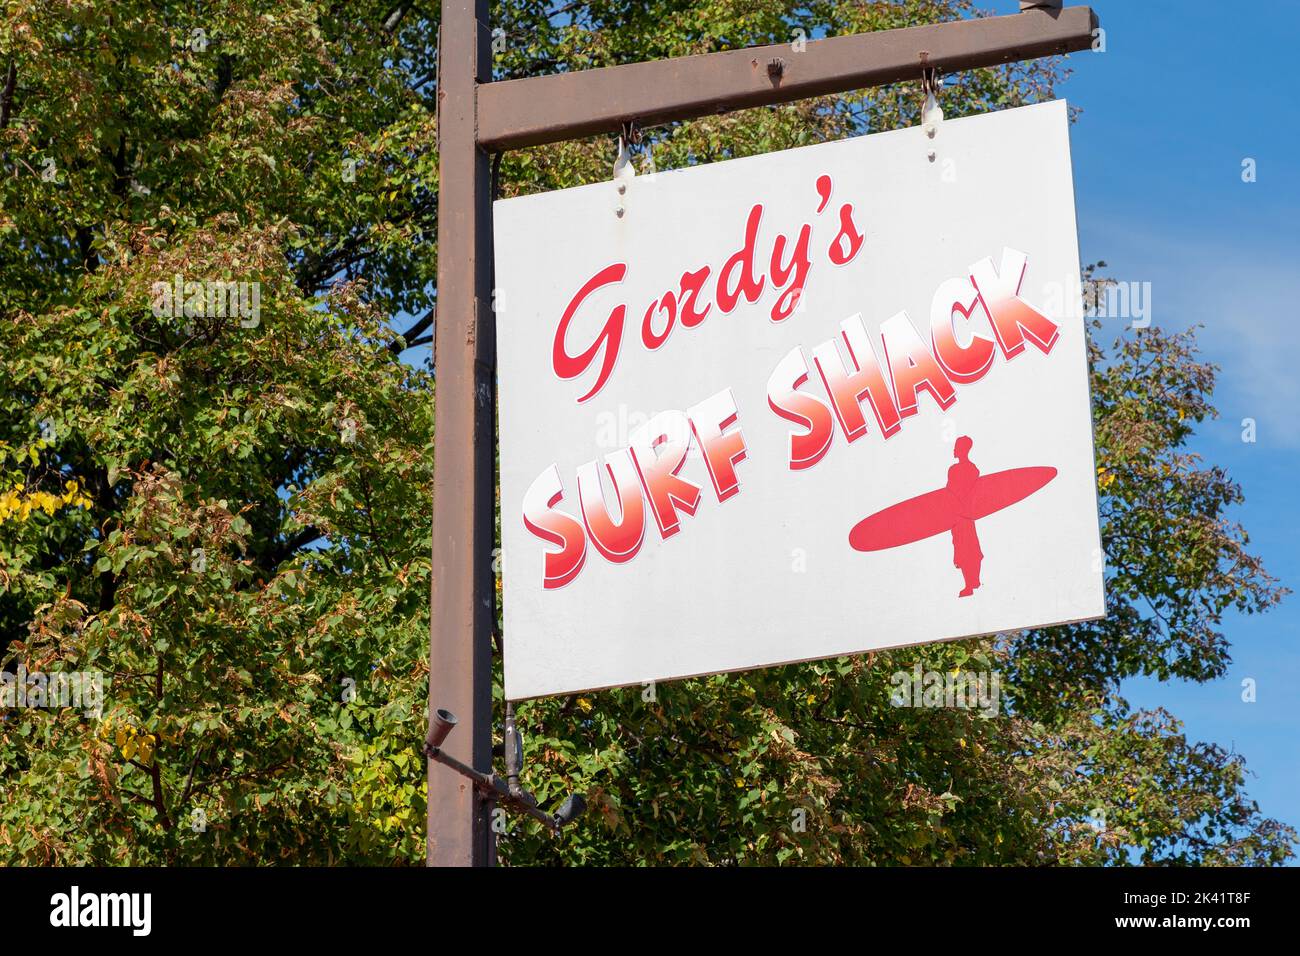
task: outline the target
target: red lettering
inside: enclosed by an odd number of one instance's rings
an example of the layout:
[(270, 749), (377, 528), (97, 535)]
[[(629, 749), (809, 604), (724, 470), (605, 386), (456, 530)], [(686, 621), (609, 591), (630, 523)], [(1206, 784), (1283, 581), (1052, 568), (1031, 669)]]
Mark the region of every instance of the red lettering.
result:
[(700, 324), (711, 309), (711, 304), (706, 304), (701, 312), (697, 310), (697, 303), (701, 290), (711, 271), (710, 267), (706, 266), (693, 272), (689, 271), (682, 274), (680, 285), (682, 297), (681, 306), (681, 323), (684, 328), (692, 328)]
[[(852, 204), (845, 203), (840, 208), (840, 227), (839, 231), (828, 248), (828, 255), (832, 262), (838, 265), (844, 265), (853, 260), (861, 249), (864, 242), (864, 237), (856, 228), (852, 220), (853, 210)], [(847, 243), (846, 247), (841, 245)]]
[[(782, 321), (790, 316), (798, 305), (811, 265), (808, 254), (812, 226), (804, 224), (791, 254), (791, 262), (784, 267), (780, 261), (786, 242), (785, 235), (778, 235), (774, 243), (771, 259), (770, 270), (774, 288), (785, 290), (773, 306), (770, 315), (772, 321)], [(794, 280), (786, 287), (792, 274)]]
[(881, 325), (881, 336), (899, 413), (904, 417), (917, 414), (917, 393), (920, 388), (929, 391), (943, 409), (955, 402), (955, 392), (951, 384), (904, 312), (897, 313)]
[[(728, 260), (719, 273), (715, 300), (723, 313), (731, 313), (737, 304), (742, 293), (749, 303), (756, 302), (762, 292), (765, 279), (754, 275), (755, 242), (763, 210), (762, 204), (755, 204), (750, 211), (746, 226), (744, 246)], [(732, 290), (731, 276), (738, 269), (740, 274)]]
[(888, 438), (900, 428), (900, 417), (885, 381), (879, 362), (871, 345), (860, 314), (855, 314), (841, 323), (842, 334), (849, 355), (851, 370), (840, 360), (835, 339), (829, 340), (813, 349), (814, 362), (830, 397), (837, 419), (849, 443), (866, 434), (867, 426), (860, 404), (864, 397), (868, 400), (884, 437)]
[(1000, 271), (995, 271), (990, 257), (970, 266), (970, 277), (979, 294), (981, 304), (989, 318), (996, 338), (1006, 358), (1011, 358), (1023, 351), (1026, 337), (1045, 354), (1050, 352), (1059, 334), (1058, 326), (1018, 296), (1027, 263), (1027, 255), (1011, 248), (1003, 248)]
[(694, 516), (701, 498), (701, 486), (678, 476), (690, 445), (690, 422), (681, 411), (665, 411), (656, 416), (638, 431), (631, 441), (630, 450), (662, 539), (666, 539), (679, 531), (678, 509)]
[(598, 353), (603, 352), (601, 367), (595, 383), (590, 390), (577, 401), (584, 402), (603, 388), (613, 370), (621, 343), (626, 307), (621, 303), (612, 310), (601, 332), (592, 345), (579, 355), (571, 356), (566, 347), (566, 338), (569, 325), (582, 302), (594, 291), (606, 285), (622, 282), (626, 274), (626, 264), (616, 263), (598, 272), (575, 295), (564, 312), (556, 331), (552, 354), (553, 369), (559, 377), (566, 380), (577, 377), (589, 367)]
[(564, 495), (557, 465), (553, 464), (537, 477), (524, 495), (522, 507), (524, 524), (530, 532), (546, 543), (558, 546), (558, 550), (545, 552), (543, 563), (543, 589), (557, 589), (570, 583), (580, 572), (585, 561), (586, 548), (582, 525), (570, 515), (554, 508)]
[(738, 414), (734, 398), (730, 389), (725, 389), (689, 408), (687, 413), (697, 444), (701, 451), (719, 502), (725, 501), (740, 490), (735, 466), (747, 456), (743, 434), (738, 431), (727, 433), (726, 430), (737, 422)]
[(830, 407), (813, 395), (797, 391), (809, 379), (809, 371), (802, 349), (796, 346), (779, 363), (767, 381), (768, 406), (780, 417), (806, 429), (804, 433), (791, 432), (789, 439), (789, 470), (803, 470), (811, 467), (821, 460), (832, 446), (834, 426)]
[[(662, 299), (651, 303), (644, 316), (641, 331), (642, 342), (648, 350), (655, 350), (662, 346), (672, 331), (676, 316), (676, 296), (670, 291), (665, 293)], [(652, 327), (652, 317), (657, 309), (664, 312), (667, 318), (662, 334), (654, 334)]]
[(591, 461), (579, 467), (577, 474), (578, 495), (584, 523), (592, 544), (602, 556), (613, 563), (624, 563), (636, 556), (644, 540), (644, 501), (635, 466), (626, 449), (607, 457), (605, 465), (610, 481), (614, 488), (620, 520), (614, 523), (601, 483), (596, 461)]
[[(951, 381), (962, 384), (970, 384), (979, 381), (992, 365), (996, 351), (995, 341), (975, 331), (971, 317), (978, 303), (978, 293), (968, 278), (954, 278), (945, 281), (934, 294), (931, 306), (931, 340), (936, 360)], [(955, 318), (959, 313), (970, 328), (970, 342), (963, 347), (957, 340)]]

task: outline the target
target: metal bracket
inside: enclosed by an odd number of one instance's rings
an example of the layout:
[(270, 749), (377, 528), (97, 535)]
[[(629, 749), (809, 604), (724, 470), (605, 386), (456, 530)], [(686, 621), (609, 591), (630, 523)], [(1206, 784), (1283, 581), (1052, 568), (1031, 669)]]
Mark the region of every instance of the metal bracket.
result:
[(622, 123), (620, 127), (620, 137), (630, 146), (640, 145), (642, 138), (642, 132), (636, 120), (629, 120)]
[(641, 135), (634, 121), (623, 122), (618, 140), (618, 150), (612, 174), (618, 197), (615, 210), (616, 217), (623, 218), (626, 211), (624, 198), (627, 192), (627, 182), (636, 176), (636, 171), (632, 156), (632, 147), (641, 141)]
[(437, 709), (423, 750), (428, 759), (445, 765), (473, 782), (476, 791), (484, 800), (502, 804), (533, 818), (548, 828), (553, 835), (559, 835), (563, 827), (572, 822), (586, 810), (585, 798), (578, 794), (569, 794), (554, 814), (549, 814), (539, 808), (536, 799), (515, 781), (513, 786), (495, 774), (481, 772), (442, 751), (441, 746), (458, 721), (455, 715), (444, 709)]

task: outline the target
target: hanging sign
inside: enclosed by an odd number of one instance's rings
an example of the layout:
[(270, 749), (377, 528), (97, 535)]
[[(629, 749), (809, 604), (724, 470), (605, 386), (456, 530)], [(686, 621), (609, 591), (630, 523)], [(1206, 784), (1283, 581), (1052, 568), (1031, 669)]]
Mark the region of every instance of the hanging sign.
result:
[(1104, 614), (1103, 577), (1066, 104), (1059, 101), (899, 131), (501, 201), (494, 210), (501, 453), (501, 515), (506, 696), (513, 699), (742, 669), (1096, 618)]

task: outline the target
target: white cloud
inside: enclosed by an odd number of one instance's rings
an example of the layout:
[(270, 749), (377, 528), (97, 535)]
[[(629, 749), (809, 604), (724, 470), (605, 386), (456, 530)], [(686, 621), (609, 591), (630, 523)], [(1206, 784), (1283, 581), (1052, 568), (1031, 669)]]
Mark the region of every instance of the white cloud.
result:
[(1101, 225), (1089, 224), (1087, 250), (1107, 260), (1106, 274), (1121, 280), (1152, 282), (1153, 323), (1169, 330), (1204, 325), (1197, 335), (1204, 357), (1221, 367), (1215, 401), (1225, 419), (1252, 417), (1259, 423), (1260, 438), (1290, 448), (1300, 447), (1300, 428), (1293, 411), (1300, 407), (1300, 314), (1300, 252), (1269, 245), (1264, 236), (1256, 243), (1226, 243), (1220, 238), (1157, 232), (1112, 219)]

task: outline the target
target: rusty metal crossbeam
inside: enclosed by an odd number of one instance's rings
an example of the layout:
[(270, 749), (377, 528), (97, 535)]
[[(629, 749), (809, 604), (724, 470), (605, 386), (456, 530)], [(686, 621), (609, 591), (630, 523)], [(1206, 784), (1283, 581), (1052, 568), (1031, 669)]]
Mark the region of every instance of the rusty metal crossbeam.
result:
[(1014, 15), (957, 21), (808, 41), (802, 52), (793, 52), (790, 43), (484, 84), (478, 88), (478, 144), (489, 151), (501, 151), (616, 131), (627, 121), (650, 125), (916, 79), (926, 65), (945, 73), (1082, 50), (1090, 47), (1098, 20), (1089, 6), (1063, 9), (1030, 9)]

